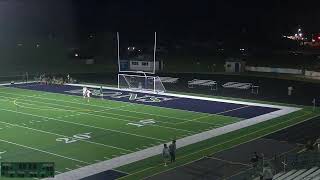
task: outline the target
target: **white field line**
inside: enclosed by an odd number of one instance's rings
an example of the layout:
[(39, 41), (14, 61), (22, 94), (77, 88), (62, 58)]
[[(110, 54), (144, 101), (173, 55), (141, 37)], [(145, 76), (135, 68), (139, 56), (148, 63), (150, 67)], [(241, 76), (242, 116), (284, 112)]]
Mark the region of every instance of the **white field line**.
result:
[[(237, 137), (221, 143), (202, 149), (199, 150), (177, 158), (180, 159), (191, 156), (192, 155), (211, 148), (216, 147), (220, 145), (226, 144), (240, 138), (245, 137), (251, 134), (262, 131), (271, 127), (275, 127), (276, 126), (287, 122), (304, 116), (307, 115), (311, 114), (312, 113), (308, 113), (297, 117), (292, 118), (288, 120), (277, 123), (269, 127), (260, 129), (241, 136)], [(289, 127), (291, 127), (314, 118), (318, 117), (320, 115), (316, 115), (316, 116), (311, 117), (301, 122), (295, 123), (287, 127), (282, 128), (276, 131), (265, 134), (266, 135), (256, 137), (252, 139), (239, 144), (234, 145), (226, 149), (221, 150), (214, 153), (215, 154), (225, 150), (230, 149), (249, 142), (256, 140), (271, 134), (275, 132), (278, 132)], [(184, 166), (188, 164), (190, 164), (199, 160), (200, 159), (195, 159), (197, 160), (190, 161), (181, 165), (175, 166), (173, 167), (157, 173), (153, 174), (150, 176), (143, 178), (145, 179), (149, 178), (158, 174), (170, 171), (170, 170)], [(161, 163), (157, 165), (152, 167), (152, 166), (133, 173), (134, 174), (129, 174), (131, 175), (135, 174), (140, 173), (149, 169), (155, 168), (156, 166), (163, 165), (162, 163)], [(121, 179), (123, 178), (118, 178)]]
[[(113, 158), (113, 159), (108, 160), (90, 165), (71, 171), (58, 175), (53, 179), (57, 180), (68, 179), (72, 180), (79, 179), (102, 172), (107, 170), (116, 168), (124, 165), (139, 161), (143, 159), (157, 155), (159, 155), (163, 146), (164, 145), (159, 145), (153, 147), (136, 152)], [(285, 108), (285, 109), (277, 111), (245, 120), (219, 128), (197, 134), (180, 139), (177, 140), (177, 148), (181, 148), (189, 145), (224, 134), (240, 129), (272, 119), (300, 110), (299, 108)], [(258, 130), (235, 138), (226, 142), (233, 141), (239, 138), (247, 136), (252, 133), (262, 131)], [(275, 124), (278, 125), (283, 123), (287, 121), (285, 121)], [(204, 148), (198, 152), (208, 149)], [(195, 153), (199, 151), (194, 152), (194, 153), (188, 154), (188, 156)], [(150, 167), (146, 169), (154, 168)], [(220, 144), (227, 143), (224, 142)], [(218, 144), (214, 146), (221, 145)], [(302, 115), (305, 116), (306, 114)]]
[[(257, 106), (274, 108), (283, 109), (288, 106), (275, 105), (258, 103), (254, 102), (239, 101), (224, 99), (217, 98), (211, 97), (205, 97), (192, 95), (188, 95), (171, 93), (159, 93), (155, 92), (143, 91), (142, 93), (148, 94), (159, 95), (163, 95), (172, 97), (183, 98), (194, 99), (201, 100), (212, 101), (228, 103), (244, 105)], [(76, 84), (68, 83), (70, 84), (65, 84), (67, 85), (81, 88), (85, 86), (87, 87), (99, 89), (101, 87), (96, 85), (80, 84)], [(115, 87), (110, 87), (104, 86), (103, 89), (113, 90), (117, 91), (136, 92), (135, 90), (125, 89), (118, 90), (120, 89)]]
[(79, 123), (68, 121), (63, 120), (55, 118), (48, 117), (44, 116), (36, 115), (29, 113), (20, 112), (12, 110), (5, 109), (1, 109), (0, 107), (0, 111), (14, 112), (20, 114), (31, 116), (35, 117), (42, 118), (55, 121), (63, 122), (80, 126), (88, 127), (102, 130), (107, 131), (115, 132), (117, 133), (129, 135), (143, 138), (148, 139), (150, 139), (158, 141), (164, 142), (167, 140), (157, 138), (149, 137), (141, 135), (125, 132), (117, 130), (105, 128), (100, 127), (86, 124)]
[[(187, 120), (184, 122), (180, 122), (176, 124), (178, 124), (187, 123), (185, 122), (197, 121), (197, 120), (209, 117), (216, 115), (223, 114), (229, 112), (235, 111), (241, 109), (243, 109), (249, 107), (253, 107), (251, 106), (245, 106), (241, 107), (232, 109), (217, 113), (213, 114), (211, 114), (204, 116), (192, 119), (193, 120)], [(238, 121), (233, 121), (236, 122)]]
[[(73, 110), (68, 110), (54, 107), (46, 106), (47, 108), (44, 109), (48, 110), (52, 109), (51, 108), (55, 110), (68, 111), (73, 112), (78, 114), (75, 115), (83, 115), (83, 114), (97, 117), (113, 119), (115, 120), (127, 122), (133, 123), (137, 123), (137, 121), (128, 120), (119, 118), (111, 117), (95, 114), (85, 112), (81, 112)], [(153, 124), (149, 126), (153, 126), (168, 129), (173, 129), (179, 131), (189, 132), (196, 133), (193, 131), (182, 129), (170, 127), (154, 124)], [(26, 102), (30, 102), (46, 104), (55, 105), (60, 106), (54, 103), (48, 103), (39, 101), (35, 101), (23, 99), (24, 102), (19, 102), (21, 103), (19, 104), (36, 105), (34, 104), (28, 103), (24, 103)], [(30, 108), (28, 107), (22, 106), (17, 103), (16, 104), (16, 100), (14, 100), (14, 104), (23, 108)], [(59, 105), (65, 107), (73, 108), (71, 106), (61, 105)], [(98, 111), (91, 111), (94, 112), (100, 112)], [(5, 96), (0, 96), (0, 97), (4, 97)], [(42, 108), (38, 108), (36, 109), (40, 109)]]
[[(21, 126), (17, 124), (13, 124), (1, 121), (0, 122), (1, 123), (17, 127), (39, 132), (53, 135), (61, 137), (70, 137), (68, 136), (59, 134), (37, 129), (24, 126)], [(92, 142), (94, 141), (82, 140), (80, 139), (79, 141), (87, 142), (88, 143), (97, 145), (111, 148), (121, 150), (128, 152), (135, 152), (127, 149), (126, 149), (113, 146), (107, 145), (102, 143)]]
[(65, 156), (50, 152), (35, 148), (20, 144), (8, 141), (1, 139), (0, 140), (1, 142), (5, 142), (6, 143), (11, 144), (25, 148), (33, 150), (44, 153), (59, 157), (70, 160), (86, 164), (88, 165), (91, 164), (91, 163), (76, 159)]
[[(121, 109), (117, 109), (120, 111), (129, 112), (139, 114), (155, 116), (162, 117), (166, 118), (179, 120), (181, 121), (185, 121), (185, 119), (183, 118), (169, 116), (158, 114), (149, 113), (136, 111)], [(36, 96), (38, 97), (32, 97), (34, 98), (50, 100), (54, 101), (71, 103), (76, 104), (85, 105), (89, 106), (96, 107), (104, 108), (105, 107), (97, 105), (91, 104), (85, 104), (77, 102), (72, 101), (68, 101), (64, 100), (56, 99), (42, 97)], [(172, 110), (172, 108), (161, 107), (159, 106), (155, 106), (143, 104), (138, 104), (142, 106), (152, 107), (156, 107), (162, 109), (168, 110)], [(205, 113), (194, 111), (177, 109), (173, 109), (179, 111), (190, 112), (196, 114), (208, 114), (210, 113)], [(15, 95), (20, 96), (29, 97), (31, 96), (21, 95), (16, 93), (0, 92), (0, 93), (7, 94)], [(40, 95), (41, 94), (47, 94), (51, 95), (55, 93), (53, 93), (38, 91)], [(73, 97), (75, 97), (75, 95), (66, 94), (58, 93), (61, 95)], [(213, 124), (202, 122), (196, 122), (199, 123), (213, 125), (215, 124)], [(24, 89), (22, 90), (31, 91), (35, 91), (33, 90)], [(3, 87), (9, 89), (11, 88), (9, 87)], [(128, 102), (121, 102), (124, 103), (130, 103)], [(113, 101), (111, 100), (110, 100), (108, 101)], [(219, 115), (218, 115), (216, 116), (221, 116)], [(168, 122), (166, 123), (171, 123), (169, 122)], [(107, 98), (106, 100), (108, 100)], [(225, 117), (224, 115), (223, 117)]]

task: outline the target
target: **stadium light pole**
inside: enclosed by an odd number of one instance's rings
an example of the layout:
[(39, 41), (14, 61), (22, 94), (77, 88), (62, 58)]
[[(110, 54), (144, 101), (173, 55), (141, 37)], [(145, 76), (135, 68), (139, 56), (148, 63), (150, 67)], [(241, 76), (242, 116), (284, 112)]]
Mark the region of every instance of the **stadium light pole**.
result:
[(120, 63), (120, 44), (119, 40), (120, 42), (119, 37), (119, 32), (117, 32), (117, 53), (118, 67), (118, 72), (122, 71), (121, 70)]
[(154, 32), (154, 49), (153, 58), (154, 60), (153, 67), (154, 65), (153, 70), (153, 74), (155, 74), (156, 69), (155, 71), (156, 65), (156, 54), (157, 40), (157, 32)]

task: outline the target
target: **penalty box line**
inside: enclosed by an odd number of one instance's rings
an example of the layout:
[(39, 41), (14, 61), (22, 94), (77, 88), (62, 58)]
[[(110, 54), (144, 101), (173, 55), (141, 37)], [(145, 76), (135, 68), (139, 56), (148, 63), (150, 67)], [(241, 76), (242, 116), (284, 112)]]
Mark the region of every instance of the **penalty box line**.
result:
[[(73, 110), (66, 110), (64, 109), (47, 106), (47, 109), (45, 110), (50, 110), (50, 109), (54, 110), (69, 111), (76, 113), (77, 114), (71, 115), (66, 115), (69, 116), (84, 115), (82, 114), (93, 116), (104, 118), (108, 118), (120, 121), (123, 121), (131, 123), (137, 123), (136, 121), (128, 120), (120, 118), (110, 117), (105, 116), (101, 115), (93, 114), (86, 112), (80, 112)], [(177, 128), (165, 126), (154, 124), (149, 126), (153, 126), (167, 129), (171, 129), (179, 131), (182, 131), (190, 133), (195, 133), (197, 132), (178, 128)], [(73, 108), (71, 106), (61, 105), (56, 104), (52, 103), (41, 102), (39, 101), (35, 101), (23, 99), (23, 101), (27, 101), (20, 104), (36, 105), (35, 104), (27, 103), (25, 102), (33, 102), (45, 104), (55, 105), (60, 106)], [(30, 107), (27, 107), (19, 105), (21, 107), (29, 108)], [(32, 109), (42, 109), (40, 108), (30, 108)], [(62, 118), (66, 118), (64, 117), (56, 117), (60, 119)], [(137, 117), (133, 117), (129, 116), (132, 118), (139, 118)], [(91, 111), (94, 112), (100, 112), (98, 111)], [(106, 113), (109, 114), (115, 114), (113, 113)], [(16, 105), (18, 104), (14, 101), (14, 102)], [(0, 97), (4, 97), (5, 96), (0, 96)], [(11, 99), (13, 99), (12, 97)]]
[[(47, 106), (48, 108), (66, 111), (70, 111), (78, 114), (73, 115), (66, 115), (69, 116), (74, 116), (84, 114), (98, 117), (114, 119), (116, 120), (123, 121), (131, 123), (135, 123), (137, 121), (128, 120), (120, 118), (110, 117), (105, 116), (86, 112), (79, 112), (75, 110), (69, 110), (63, 109)], [(37, 103), (48, 104), (52, 105), (66, 107), (73, 108), (75, 107), (65, 105), (61, 105), (53, 103), (50, 103), (38, 101), (34, 101), (26, 99), (20, 99), (20, 100), (28, 102), (33, 102)], [(196, 133), (196, 132), (189, 130), (188, 130), (177, 128), (167, 126), (159, 125), (155, 125), (157, 124), (151, 126), (161, 127), (160, 128), (172, 129), (176, 130), (181, 131), (192, 133)], [(105, 112), (105, 114), (110, 114), (120, 116), (124, 116), (124, 115), (120, 115), (118, 114)], [(142, 119), (141, 118), (130, 116), (125, 115), (127, 117), (138, 119)], [(14, 98), (2, 96), (0, 96), (1, 97), (17, 100)], [(24, 103), (26, 102), (21, 102), (21, 104), (25, 104), (34, 105), (36, 104)], [(110, 110), (117, 109), (117, 108), (112, 108), (107, 109)], [(132, 104), (130, 103), (129, 105), (125, 105), (127, 106), (131, 106)], [(163, 123), (165, 123), (161, 121), (159, 121), (157, 122)], [(101, 112), (99, 111), (91, 111), (94, 112)], [(57, 117), (60, 118), (64, 118), (62, 117)], [(38, 108), (36, 109), (40, 109), (42, 108)], [(177, 123), (173, 123), (171, 124), (175, 124)], [(26, 108), (28, 108), (27, 106)], [(118, 108), (120, 108), (119, 106)]]
[[(185, 121), (185, 119), (183, 118), (174, 117), (157, 114), (148, 113), (144, 112), (132, 111), (131, 110), (119, 109), (121, 111), (130, 112), (138, 114), (143, 114), (147, 115), (163, 117), (171, 119), (177, 119), (175, 120)], [(34, 98), (51, 100), (55, 101), (66, 102), (76, 104), (82, 104), (80, 103), (69, 101), (55, 99), (40, 97), (34, 97)], [(142, 106), (152, 107), (156, 107), (161, 109), (174, 110), (171, 108), (157, 106), (154, 106), (145, 104), (138, 104)], [(173, 109), (175, 110), (182, 111), (199, 114), (207, 114), (205, 113), (194, 111), (189, 111), (191, 110), (185, 111), (187, 110)], [(40, 94), (53, 94), (50, 92), (40, 91), (36, 91)], [(0, 93), (16, 95), (27, 97), (29, 97), (28, 96), (17, 94), (12, 93), (8, 93), (0, 92)], [(77, 96), (63, 93), (59, 93), (59, 94), (67, 96), (75, 97), (79, 97)], [(98, 107), (103, 107), (101, 106), (91, 104), (86, 104), (87, 106)], [(33, 90), (27, 89), (23, 89), (23, 90), (30, 91), (35, 91)], [(213, 125), (215, 124), (205, 123), (203, 124)], [(11, 87), (4, 87), (8, 89), (13, 88)], [(124, 103), (130, 103), (128, 102), (121, 102)], [(199, 123), (204, 123), (202, 122), (196, 122)], [(219, 116), (223, 116), (221, 115), (216, 115)], [(175, 123), (170, 123), (173, 124), (177, 124)], [(111, 100), (109, 101), (113, 101), (115, 100)], [(121, 101), (116, 101), (119, 102)], [(171, 122), (166, 122), (169, 123)], [(18, 87), (17, 89), (19, 89)], [(106, 100), (108, 100), (107, 98)], [(223, 117), (225, 117), (224, 115)]]
[[(103, 106), (96, 105), (90, 104), (85, 103), (87, 104), (72, 101), (68, 101), (56, 99), (42, 97), (36, 96), (38, 97), (34, 96), (23, 95), (16, 93), (0, 92), (0, 93), (4, 94), (13, 95), (24, 97), (31, 97), (34, 99), (39, 99), (50, 100), (59, 102), (63, 102), (75, 104), (84, 105), (93, 107), (106, 108)], [(143, 112), (134, 111), (122, 109), (118, 109), (118, 110), (126, 112), (131, 112), (131, 113), (147, 115), (154, 116), (162, 117), (170, 119), (175, 119), (185, 121), (185, 119), (181, 118), (167, 116), (158, 114), (154, 114)], [(66, 94), (60, 94), (65, 96), (80, 97), (78, 96), (70, 95)], [(177, 124), (175, 123), (174, 123), (162, 121), (162, 123), (173, 124)], [(46, 92), (36, 91), (43, 94), (49, 94)], [(127, 102), (125, 102), (123, 103), (130, 104), (135, 105), (135, 104)], [(140, 104), (138, 105), (146, 106), (148, 105)], [(154, 107), (160, 108), (162, 107), (155, 106), (151, 106)], [(122, 115), (116, 114), (117, 115), (121, 116)], [(26, 90), (28, 90), (27, 88)], [(118, 102), (117, 100), (116, 102)], [(44, 103), (43, 101), (42, 103)]]

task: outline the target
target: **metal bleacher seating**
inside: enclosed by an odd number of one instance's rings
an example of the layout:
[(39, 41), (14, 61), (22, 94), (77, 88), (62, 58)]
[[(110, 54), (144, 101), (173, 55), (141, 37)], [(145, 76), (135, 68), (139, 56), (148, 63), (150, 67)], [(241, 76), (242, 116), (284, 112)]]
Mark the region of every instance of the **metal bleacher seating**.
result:
[(217, 90), (217, 82), (212, 80), (205, 80), (193, 79), (192, 81), (188, 81), (188, 87), (190, 88), (194, 88), (196, 86), (203, 86), (210, 87), (211, 90)]
[(172, 83), (173, 84), (178, 82), (179, 78), (167, 77), (160, 77), (161, 82), (164, 83)]
[(235, 82), (228, 82), (222, 85), (224, 88), (228, 88), (243, 89), (250, 89), (252, 85), (251, 83), (247, 83)]
[(241, 89), (246, 90), (251, 88), (251, 93), (256, 94), (258, 94), (259, 88), (260, 87), (252, 84), (253, 83), (249, 83), (233, 82), (228, 82), (224, 84), (223, 83), (222, 87), (226, 88)]
[(277, 174), (273, 177), (273, 180), (317, 180), (315, 179), (320, 180), (320, 170), (318, 167), (314, 167), (310, 169), (306, 169), (296, 170), (294, 169), (287, 172), (281, 172)]

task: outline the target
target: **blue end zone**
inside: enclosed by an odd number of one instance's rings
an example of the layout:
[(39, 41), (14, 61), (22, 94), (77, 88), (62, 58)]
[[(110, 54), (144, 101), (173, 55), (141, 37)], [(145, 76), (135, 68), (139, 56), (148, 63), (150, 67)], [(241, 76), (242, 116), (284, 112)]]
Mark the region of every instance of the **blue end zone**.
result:
[(114, 180), (122, 177), (128, 175), (128, 174), (121, 172), (113, 170), (107, 170), (109, 171), (102, 172), (85, 178), (80, 179), (83, 180)]
[[(132, 92), (113, 90), (109, 90), (103, 89), (103, 98), (105, 99), (126, 102), (141, 104), (145, 104), (155, 106), (176, 109), (206, 113), (223, 115), (246, 119), (252, 118), (258, 116), (279, 110), (280, 109), (275, 108), (256, 106), (250, 106), (239, 104), (211, 101), (197, 99), (183, 98), (174, 97), (161, 95), (150, 94), (138, 92)], [(38, 83), (32, 83), (28, 84), (17, 84), (7, 86), (9, 87), (13, 87), (32, 90), (43, 91), (57, 93), (70, 94), (75, 95), (82, 96), (82, 88), (74, 86), (64, 85), (46, 85)], [(89, 88), (93, 90), (93, 97), (97, 97), (101, 98), (100, 94), (98, 89)]]

